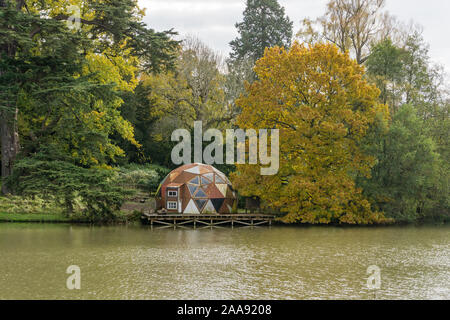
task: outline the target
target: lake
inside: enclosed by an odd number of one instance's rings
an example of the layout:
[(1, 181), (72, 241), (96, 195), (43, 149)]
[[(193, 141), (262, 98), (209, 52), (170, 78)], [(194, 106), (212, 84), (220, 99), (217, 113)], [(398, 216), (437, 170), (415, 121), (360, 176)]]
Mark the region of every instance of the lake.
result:
[[(279, 226), (255, 228), (193, 229), (151, 229), (145, 226), (88, 226), (49, 224), (20, 224), (0, 223), (0, 299), (450, 299), (450, 226), (351, 228), (329, 227), (285, 227)], [(67, 268), (72, 265), (80, 266), (81, 290), (69, 290), (66, 286)], [(377, 266), (380, 271), (381, 289), (369, 289), (367, 285), (368, 266)]]

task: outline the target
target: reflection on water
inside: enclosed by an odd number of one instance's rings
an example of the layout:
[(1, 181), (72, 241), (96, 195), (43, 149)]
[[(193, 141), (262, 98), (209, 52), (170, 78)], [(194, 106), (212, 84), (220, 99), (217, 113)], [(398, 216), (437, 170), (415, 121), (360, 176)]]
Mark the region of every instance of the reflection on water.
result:
[[(250, 229), (178, 230), (152, 230), (139, 226), (89, 227), (85, 226), (22, 224), (0, 224), (0, 299), (292, 299), (450, 299), (450, 227), (335, 228), (331, 227), (279, 227)], [(66, 285), (68, 265), (78, 265), (81, 269), (81, 290), (67, 290)], [(381, 268), (381, 290), (372, 291), (367, 288), (367, 267), (374, 264)]]

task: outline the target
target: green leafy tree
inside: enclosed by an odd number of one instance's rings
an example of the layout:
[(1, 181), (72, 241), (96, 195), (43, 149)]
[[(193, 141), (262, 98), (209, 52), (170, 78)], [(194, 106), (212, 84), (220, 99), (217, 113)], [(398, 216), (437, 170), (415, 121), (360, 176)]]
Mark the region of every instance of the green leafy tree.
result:
[[(60, 149), (71, 155), (77, 163), (87, 166), (101, 165), (124, 152), (111, 142), (110, 137), (115, 131), (132, 143), (134, 139), (132, 126), (122, 118), (119, 111), (121, 100), (118, 94), (121, 90), (132, 90), (136, 84), (135, 75), (142, 69), (153, 73), (172, 67), (178, 42), (171, 40), (172, 31), (158, 33), (148, 28), (141, 22), (143, 15), (135, 0), (93, 1), (40, 1), (36, 0), (18, 1), (0, 1), (0, 120), (2, 155), (2, 179), (11, 175), (16, 157), (20, 150), (19, 137), (30, 140), (23, 143), (25, 153), (33, 153), (47, 143), (59, 145)], [(69, 30), (65, 23), (71, 15), (69, 4), (81, 7), (80, 18), (81, 24), (79, 30)], [(2, 184), (2, 193), (8, 193), (7, 184)]]
[(437, 216), (448, 216), (449, 205), (447, 197), (448, 193), (448, 178), (441, 176), (442, 161), (436, 150), (436, 145), (428, 135), (423, 123), (416, 114), (416, 110), (408, 105), (403, 105), (395, 115), (389, 128), (387, 123), (379, 119), (377, 126), (372, 127), (370, 133), (365, 137), (363, 150), (377, 159), (377, 164), (372, 168), (371, 179), (359, 178), (359, 186), (363, 188), (365, 194), (372, 202), (375, 210), (384, 211), (387, 217), (393, 218), (397, 221), (411, 221), (422, 220)]
[(117, 137), (120, 146), (126, 150), (129, 160), (139, 163), (151, 161), (172, 168), (171, 155), (171, 150), (176, 143), (170, 141), (171, 133), (178, 128), (192, 129), (194, 121), (202, 120), (204, 128), (215, 127), (221, 127), (233, 121), (239, 110), (234, 101), (243, 84), (237, 73), (232, 75), (226, 72), (222, 57), (195, 38), (188, 38), (184, 40), (178, 56), (175, 68), (170, 71), (158, 74), (143, 74), (140, 82), (134, 92), (127, 92), (123, 94), (124, 104), (122, 108), (122, 115), (135, 126), (135, 135), (136, 139), (142, 147), (138, 148), (121, 138)]
[(398, 47), (389, 40), (382, 41), (374, 46), (366, 64), (368, 72), (368, 78), (375, 82), (382, 92), (380, 99), (389, 104), (393, 123), (380, 123), (374, 127), (369, 140), (365, 141), (366, 146), (378, 160), (378, 165), (373, 168), (373, 178), (363, 187), (366, 193), (370, 195), (378, 210), (383, 210), (390, 216), (400, 220), (411, 221), (429, 219), (447, 219), (449, 210), (448, 198), (449, 168), (448, 161), (443, 160), (449, 158), (449, 131), (450, 126), (449, 105), (442, 68), (431, 64), (428, 53), (428, 45), (424, 42), (420, 32), (413, 32), (407, 38), (403, 47)]
[(369, 78), (375, 82), (382, 92), (380, 98), (385, 103), (389, 103), (392, 115), (404, 104), (411, 104), (415, 106), (422, 119), (432, 116), (429, 110), (433, 109), (433, 105), (442, 105), (445, 99), (443, 90), (444, 74), (440, 67), (431, 65), (428, 52), (429, 50), (428, 46), (424, 41), (420, 33), (416, 32), (407, 37), (404, 47), (395, 46), (389, 38), (374, 45), (366, 63)]
[(406, 54), (406, 51), (394, 45), (390, 39), (387, 39), (380, 42), (372, 48), (372, 51), (366, 62), (367, 71), (369, 76), (381, 91), (380, 98), (381, 102), (390, 106), (392, 115), (396, 112), (402, 99), (403, 65), (404, 67), (403, 60)]
[(238, 30), (239, 36), (230, 43), (232, 50), (230, 56), (232, 60), (237, 60), (249, 58), (254, 62), (263, 56), (265, 49), (276, 46), (280, 46), (289, 47), (292, 39), (292, 32), (293, 24), (285, 13), (284, 8), (280, 6), (277, 0), (247, 0), (246, 8), (243, 14), (244, 18), (242, 22), (235, 24)]
[(117, 172), (110, 170), (95, 168), (97, 169), (88, 169), (77, 166), (67, 161), (49, 159), (41, 154), (35, 157), (23, 159), (17, 161), (13, 175), (7, 178), (7, 183), (15, 190), (23, 196), (37, 196), (45, 200), (56, 200), (64, 206), (69, 216), (73, 214), (76, 206), (81, 206), (81, 209), (91, 221), (100, 222), (105, 222), (114, 220), (116, 214), (120, 209), (127, 195), (132, 193), (119, 186), (117, 179)]
[[(135, 130), (135, 139), (139, 142), (138, 146), (116, 134), (113, 137), (119, 147), (125, 151), (126, 157), (119, 160), (119, 164), (124, 165), (127, 163), (135, 163), (144, 164), (149, 162), (164, 165), (162, 166), (172, 167), (171, 158), (171, 151), (176, 143), (170, 141), (171, 127), (163, 126), (160, 122), (160, 117), (154, 114), (155, 102), (150, 98), (152, 93), (152, 87), (147, 85), (145, 79), (140, 82), (133, 92), (124, 92), (122, 95), (124, 102), (121, 108), (121, 113), (124, 118), (132, 124)], [(166, 140), (162, 144), (161, 139), (165, 136)]]

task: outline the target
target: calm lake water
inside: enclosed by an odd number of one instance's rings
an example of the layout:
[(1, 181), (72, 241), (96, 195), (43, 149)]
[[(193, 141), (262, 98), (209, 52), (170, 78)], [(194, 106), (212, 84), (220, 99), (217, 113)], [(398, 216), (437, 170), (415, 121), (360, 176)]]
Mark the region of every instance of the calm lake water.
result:
[[(252, 229), (154, 230), (141, 226), (98, 227), (42, 224), (0, 224), (0, 299), (292, 299), (450, 299), (450, 226), (429, 227), (337, 228), (331, 227), (269, 227)], [(68, 290), (66, 286), (66, 268), (75, 264), (81, 268), (81, 290)], [(381, 269), (381, 289), (372, 291), (367, 288), (367, 267), (375, 265)]]

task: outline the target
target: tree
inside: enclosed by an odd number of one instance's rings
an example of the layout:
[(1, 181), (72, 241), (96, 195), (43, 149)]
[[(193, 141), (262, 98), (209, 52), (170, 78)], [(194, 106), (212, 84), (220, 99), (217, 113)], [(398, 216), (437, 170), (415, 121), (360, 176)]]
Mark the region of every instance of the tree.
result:
[(368, 70), (368, 76), (382, 91), (381, 100), (388, 101), (393, 121), (384, 125), (385, 129), (381, 131), (382, 125), (371, 133), (363, 144), (379, 161), (372, 171), (373, 178), (360, 184), (365, 189), (365, 194), (373, 200), (376, 209), (385, 211), (388, 216), (401, 220), (410, 221), (429, 219), (448, 219), (449, 213), (448, 193), (449, 169), (448, 161), (440, 160), (449, 158), (449, 133), (450, 124), (448, 95), (444, 82), (444, 75), (441, 67), (430, 65), (428, 54), (428, 47), (424, 42), (420, 32), (413, 32), (406, 39), (404, 46), (398, 47), (388, 40), (381, 42), (374, 47), (366, 63)]
[(392, 38), (395, 27), (395, 23), (393, 19), (388, 13), (381, 12), (386, 0), (330, 0), (327, 5), (327, 11), (324, 16), (320, 17), (314, 21), (306, 18), (303, 22), (303, 28), (296, 34), (310, 43), (318, 41), (326, 41), (335, 44), (343, 52), (349, 51), (354, 55), (358, 63), (361, 64), (367, 60), (371, 45), (390, 35)]
[(387, 107), (377, 102), (379, 90), (364, 79), (364, 69), (346, 54), (340, 53), (336, 46), (327, 44), (318, 44), (307, 47), (295, 43), (289, 51), (278, 47), (267, 49), (264, 57), (257, 62), (255, 70), (259, 79), (247, 88), (247, 95), (241, 97), (237, 103), (243, 109), (237, 124), (244, 129), (276, 128), (280, 130), (280, 166), (278, 174), (271, 176), (260, 176), (260, 165), (237, 165), (237, 171), (233, 176), (233, 181), (240, 194), (247, 196), (258, 196), (269, 206), (287, 213), (284, 220), (288, 222), (369, 224), (386, 221), (381, 213), (372, 211), (368, 202), (355, 185), (354, 178), (357, 174), (368, 174), (374, 159), (366, 155), (359, 149), (359, 143), (378, 113), (387, 118)]
[(234, 61), (229, 59), (227, 62), (227, 72), (225, 76), (225, 95), (227, 102), (234, 114), (233, 117), (233, 122), (237, 115), (241, 112), (240, 108), (236, 104), (236, 100), (242, 95), (240, 94), (245, 94), (245, 87), (248, 83), (252, 83), (255, 79), (255, 75), (253, 71), (254, 63), (250, 58), (243, 59)]
[(408, 36), (404, 48), (406, 52), (403, 58), (403, 87), (404, 103), (416, 105), (416, 106), (423, 103), (436, 103), (439, 96), (440, 84), (435, 82), (442, 82), (441, 76), (435, 68), (431, 65), (429, 57), (429, 47), (424, 41), (422, 34), (418, 32), (415, 32)]
[(382, 103), (388, 103), (391, 111), (391, 116), (395, 114), (403, 104), (409, 104), (413, 106), (419, 116), (426, 124), (438, 146), (443, 146), (445, 142), (446, 130), (448, 126), (448, 89), (445, 84), (445, 74), (441, 66), (431, 65), (428, 53), (428, 45), (424, 42), (420, 33), (415, 32), (408, 36), (403, 47), (396, 46), (388, 38), (373, 47), (370, 56), (366, 62), (368, 78), (376, 84), (381, 90), (380, 99)]
[(205, 128), (219, 125), (220, 123), (231, 120), (234, 116), (233, 105), (227, 101), (225, 94), (225, 77), (222, 71), (224, 67), (222, 58), (216, 53), (195, 38), (188, 38), (184, 42), (175, 70), (162, 74), (145, 76), (144, 84), (152, 89), (149, 98), (153, 105), (152, 114), (162, 119), (171, 117), (173, 122), (185, 128), (192, 128), (194, 121), (202, 121)]
[(403, 77), (404, 58), (407, 53), (406, 50), (400, 48), (394, 45), (390, 39), (387, 39), (380, 42), (372, 48), (371, 53), (366, 62), (367, 72), (370, 78), (377, 86), (381, 90), (380, 101), (385, 104), (389, 104), (391, 110), (391, 114), (395, 114), (399, 106), (402, 102), (402, 91)]
[(73, 214), (76, 206), (80, 205), (91, 221), (102, 222), (107, 222), (114, 219), (114, 214), (119, 211), (127, 196), (134, 193), (119, 186), (117, 177), (118, 175), (117, 171), (97, 168), (93, 169), (88, 169), (77, 166), (67, 161), (55, 160), (39, 154), (37, 156), (24, 159), (18, 160), (13, 175), (9, 176), (6, 183), (11, 184), (14, 190), (25, 196), (38, 196), (45, 200), (56, 200), (65, 207), (67, 215)]
[[(70, 135), (67, 126), (61, 149), (73, 150), (73, 146), (84, 141), (104, 141), (107, 145), (84, 149), (85, 154), (78, 159), (83, 165), (91, 165), (100, 162), (91, 153), (96, 149), (109, 156), (113, 156), (122, 153), (116, 146), (109, 144), (108, 137), (112, 131), (118, 131), (129, 140), (133, 140), (130, 126), (121, 119), (117, 109), (121, 105), (115, 87), (121, 88), (128, 80), (131, 85), (138, 68), (144, 68), (149, 71), (159, 71), (172, 65), (177, 42), (169, 39), (173, 31), (158, 33), (148, 28), (141, 22), (143, 12), (137, 8), (136, 1), (132, 0), (98, 1), (57, 1), (45, 2), (36, 0), (18, 1), (0, 1), (0, 82), (1, 90), (0, 121), (2, 149), (2, 179), (11, 175), (15, 159), (20, 150), (19, 145), (21, 108), (36, 107), (31, 113), (36, 117), (25, 123), (25, 129), (32, 140), (41, 138), (40, 133), (44, 133), (47, 138), (57, 132), (56, 127), (64, 128), (65, 124), (79, 123), (77, 135)], [(81, 30), (70, 31), (64, 22), (70, 17), (69, 4), (78, 5), (81, 9)], [(108, 75), (121, 75), (114, 79), (108, 78), (107, 68), (115, 70)], [(7, 185), (2, 183), (2, 193), (8, 193)], [(40, 122), (39, 132), (32, 126)], [(81, 108), (74, 108), (77, 103), (82, 104)], [(83, 131), (91, 134), (83, 135)]]
[(247, 0), (246, 8), (243, 14), (244, 18), (242, 22), (235, 24), (238, 30), (239, 36), (230, 43), (232, 50), (230, 56), (232, 60), (237, 60), (249, 58), (254, 62), (263, 56), (265, 48), (276, 46), (282, 46), (289, 47), (292, 39), (292, 30), (293, 24), (285, 14), (284, 8), (280, 6), (277, 0)]
[(428, 219), (434, 217), (449, 217), (448, 188), (448, 173), (441, 172), (440, 168), (444, 165), (439, 155), (436, 151), (436, 145), (429, 136), (423, 122), (417, 115), (417, 111), (409, 105), (404, 105), (394, 116), (390, 127), (382, 121), (372, 132), (365, 137), (363, 143), (365, 151), (377, 158), (377, 164), (373, 167), (370, 179), (365, 178), (359, 179), (358, 185), (362, 187), (366, 196), (373, 201), (374, 209), (382, 211), (389, 217), (399, 221), (414, 221)]
[(153, 73), (141, 75), (141, 80), (134, 93), (130, 92), (123, 95), (125, 101), (122, 111), (123, 116), (133, 124), (136, 130), (136, 139), (143, 147), (137, 148), (119, 137), (120, 144), (127, 152), (130, 160), (138, 162), (152, 161), (168, 167), (172, 167), (171, 150), (175, 144), (171, 140), (171, 133), (178, 128), (192, 129), (195, 121), (202, 121), (204, 129), (211, 128), (223, 128), (224, 124), (232, 122), (239, 110), (234, 102), (238, 90), (237, 77), (232, 80), (220, 55), (212, 50), (196, 38), (190, 37), (184, 40), (178, 54), (174, 69), (167, 72), (157, 74)]

